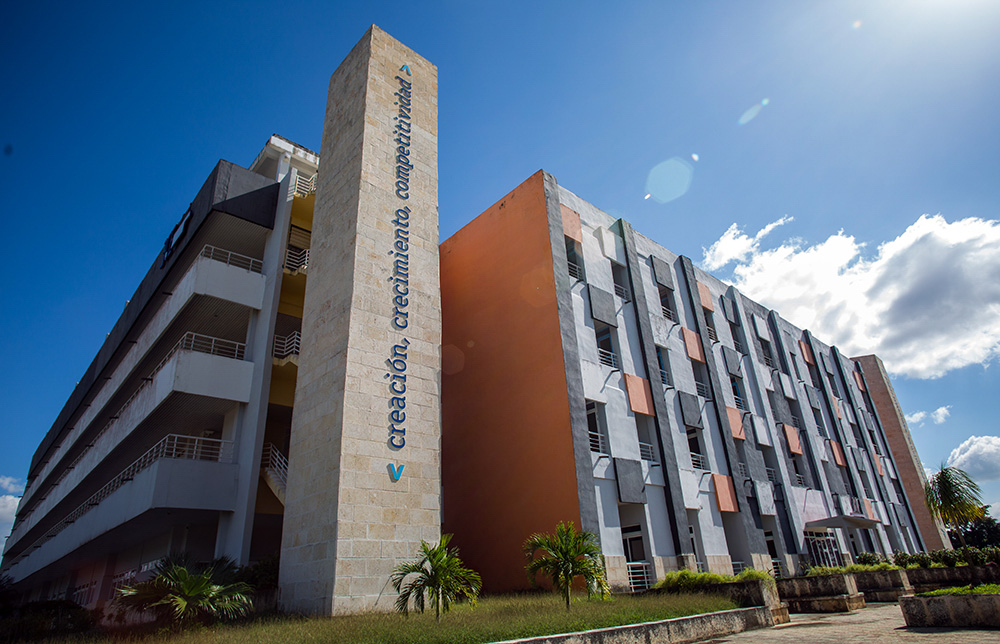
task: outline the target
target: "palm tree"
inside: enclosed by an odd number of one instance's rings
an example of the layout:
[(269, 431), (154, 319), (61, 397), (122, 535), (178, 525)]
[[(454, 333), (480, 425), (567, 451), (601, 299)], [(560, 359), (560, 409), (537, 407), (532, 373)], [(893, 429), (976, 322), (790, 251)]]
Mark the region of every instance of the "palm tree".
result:
[(561, 522), (557, 525), (555, 535), (540, 533), (533, 534), (524, 543), (523, 550), (528, 562), (525, 568), (533, 585), (537, 583), (537, 574), (541, 572), (550, 578), (556, 591), (564, 596), (567, 611), (570, 610), (570, 597), (572, 584), (577, 577), (582, 577), (589, 595), (600, 593), (603, 598), (609, 594), (602, 553), (596, 535), (587, 531), (577, 531), (574, 524)]
[(408, 615), (410, 597), (419, 613), (424, 611), (426, 595), (434, 606), (436, 621), (440, 623), (442, 612), (448, 612), (452, 603), (464, 597), (474, 606), (481, 588), (481, 579), (478, 573), (464, 567), (456, 548), (448, 548), (453, 534), (443, 534), (438, 544), (432, 545), (422, 539), (418, 559), (397, 565), (389, 579), (398, 594), (395, 606), (398, 611)]
[(955, 528), (963, 547), (966, 541), (960, 527), (983, 516), (983, 504), (980, 488), (967, 473), (957, 467), (946, 467), (943, 463), (940, 471), (932, 476), (925, 485), (925, 496), (927, 505), (932, 515), (941, 519), (945, 524)]
[(251, 587), (244, 583), (217, 583), (215, 577), (225, 573), (214, 565), (210, 565), (205, 569), (191, 571), (188, 567), (171, 562), (157, 566), (157, 575), (152, 579), (119, 589), (115, 602), (127, 612), (138, 613), (153, 611), (159, 621), (166, 623), (172, 621), (180, 626), (222, 618), (236, 618), (247, 614), (252, 610)]

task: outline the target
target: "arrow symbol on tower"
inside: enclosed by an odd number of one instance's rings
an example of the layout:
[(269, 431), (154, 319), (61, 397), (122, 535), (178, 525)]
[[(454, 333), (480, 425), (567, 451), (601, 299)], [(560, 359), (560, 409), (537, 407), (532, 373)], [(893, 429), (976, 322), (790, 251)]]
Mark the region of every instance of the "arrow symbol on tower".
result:
[(413, 75), (412, 74), (408, 66), (408, 64), (404, 64), (400, 69), (400, 71), (405, 71), (409, 77), (410, 76)]
[(391, 462), (388, 466), (390, 475), (394, 481), (399, 481), (405, 464), (397, 465)]

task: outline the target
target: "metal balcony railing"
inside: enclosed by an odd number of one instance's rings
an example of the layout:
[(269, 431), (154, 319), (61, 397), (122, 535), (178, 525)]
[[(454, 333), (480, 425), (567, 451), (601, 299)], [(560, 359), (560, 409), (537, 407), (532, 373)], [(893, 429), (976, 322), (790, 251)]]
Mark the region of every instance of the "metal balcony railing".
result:
[(791, 425), (796, 428), (799, 429), (805, 428), (800, 418), (794, 415), (791, 415)]
[(80, 518), (140, 473), (161, 459), (169, 458), (174, 459), (200, 460), (227, 463), (232, 461), (232, 442), (220, 440), (173, 434), (164, 437), (139, 458), (113, 478), (83, 503), (52, 527), (42, 536), (22, 551), (14, 561), (15, 565)]
[(245, 344), (192, 332), (188, 332), (178, 341), (166, 355), (143, 380), (142, 383), (111, 417), (105, 426), (97, 433), (72, 462), (49, 487), (45, 496), (39, 497), (32, 509), (24, 513), (21, 518), (22, 522), (32, 515), (36, 507), (47, 498), (49, 492), (61, 483), (79, 463), (95, 444), (120, 418), (124, 416), (133, 402), (149, 386), (159, 372), (174, 355), (180, 351), (194, 351), (236, 359), (243, 360), (245, 356)]
[(674, 310), (666, 306), (662, 306), (661, 309), (662, 315), (673, 322), (677, 322), (677, 316)]
[(864, 515), (865, 511), (861, 499), (857, 497), (849, 496), (842, 497), (845, 502), (844, 510), (853, 515)]
[(585, 275), (582, 267), (574, 262), (568, 260), (568, 272), (571, 277), (578, 281), (585, 281)]
[(742, 411), (749, 411), (746, 401), (741, 397), (737, 395), (734, 395), (734, 400), (736, 408)]
[(711, 471), (706, 456), (696, 452), (692, 452), (690, 456), (691, 456), (691, 462), (694, 469), (705, 471)]
[(615, 282), (614, 287), (615, 294), (619, 297), (625, 302), (630, 301), (630, 297), (629, 292), (626, 287), (625, 287), (616, 283)]
[(718, 342), (718, 337), (716, 329), (712, 326), (706, 325), (707, 334), (711, 341)]
[(766, 477), (769, 482), (773, 483), (777, 483), (778, 481), (776, 470), (772, 468), (765, 468)]
[(709, 569), (707, 563), (703, 561), (696, 561), (696, 568), (697, 572), (701, 573), (705, 573), (709, 572)]
[(648, 562), (628, 562), (627, 567), (630, 592), (642, 592), (648, 590), (652, 585), (652, 565)]
[(780, 559), (776, 558), (771, 559), (772, 571), (772, 575), (776, 578), (781, 578), (785, 576), (785, 571), (783, 563)]
[(310, 249), (299, 249), (301, 250), (288, 249), (286, 252), (285, 261), (283, 267), (287, 270), (293, 272), (297, 271), (305, 273), (308, 267), (310, 254)]
[(603, 432), (597, 431), (590, 431), (589, 436), (590, 448), (592, 452), (601, 454), (610, 455), (610, 451), (608, 438)]
[(711, 398), (710, 388), (708, 384), (696, 381), (696, 391), (698, 395), (703, 397), (707, 399)]
[(672, 387), (673, 385), (669, 372), (663, 369), (660, 369), (660, 376), (662, 384), (668, 387)]
[(743, 354), (745, 354), (744, 347), (740, 340), (734, 337), (733, 342), (734, 340), (734, 347), (738, 353)]
[(746, 464), (742, 462), (737, 462), (737, 473), (740, 478), (749, 478)]
[(774, 359), (770, 355), (765, 353), (763, 357), (764, 364), (773, 369), (777, 368)]
[(807, 482), (805, 476), (797, 473), (796, 472), (795, 477), (796, 486), (801, 487), (808, 487)]
[(202, 250), (201, 256), (252, 272), (258, 273), (262, 273), (263, 265), (261, 260), (245, 255), (222, 249), (207, 244)]
[(599, 348), (598, 351), (599, 362), (614, 369), (618, 369), (619, 367), (618, 357), (614, 352)]
[(300, 354), (301, 342), (301, 334), (297, 330), (285, 336), (275, 336), (273, 352), (273, 357), (280, 359), (295, 355), (296, 356)]
[(733, 573), (734, 575), (738, 575), (747, 568), (745, 562), (741, 561), (732, 561)]
[(654, 445), (639, 440), (639, 450), (641, 459), (654, 464), (658, 462), (655, 453)]
[(316, 189), (316, 174), (307, 177), (307, 176), (301, 174), (297, 174), (295, 184), (293, 188), (294, 194), (297, 196), (305, 197), (315, 193)]

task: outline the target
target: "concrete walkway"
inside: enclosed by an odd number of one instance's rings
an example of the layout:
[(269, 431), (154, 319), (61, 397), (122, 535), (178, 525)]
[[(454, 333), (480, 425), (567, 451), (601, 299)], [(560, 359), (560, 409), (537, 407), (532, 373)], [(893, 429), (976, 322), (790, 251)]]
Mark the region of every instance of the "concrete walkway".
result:
[(898, 604), (873, 604), (866, 608), (850, 614), (793, 614), (791, 623), (772, 628), (745, 632), (730, 636), (707, 640), (704, 644), (778, 644), (793, 643), (820, 644), (849, 644), (862, 643), (885, 644), (908, 644), (930, 642), (941, 644), (997, 644), (1000, 640), (1000, 631), (939, 628), (907, 628)]

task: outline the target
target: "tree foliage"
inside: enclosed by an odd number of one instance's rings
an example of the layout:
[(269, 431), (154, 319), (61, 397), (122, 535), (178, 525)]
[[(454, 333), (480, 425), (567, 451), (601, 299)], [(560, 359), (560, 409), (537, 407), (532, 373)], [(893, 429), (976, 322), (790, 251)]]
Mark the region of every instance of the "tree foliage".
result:
[[(925, 487), (925, 496), (927, 505), (932, 515), (941, 519), (947, 525), (957, 529), (983, 516), (983, 504), (980, 488), (968, 474), (959, 468), (949, 467), (942, 464), (941, 469), (929, 479)], [(964, 537), (959, 530), (960, 541)], [(966, 545), (963, 539), (962, 545)]]
[(533, 585), (537, 584), (537, 574), (541, 573), (550, 578), (556, 591), (563, 595), (567, 610), (570, 610), (570, 597), (572, 584), (577, 577), (582, 578), (589, 595), (599, 594), (603, 597), (609, 594), (604, 565), (603, 555), (596, 536), (589, 531), (577, 531), (574, 524), (561, 522), (557, 525), (555, 534), (537, 533), (530, 536), (523, 545), (523, 551), (528, 561), (526, 571)]
[(474, 606), (481, 588), (481, 579), (477, 572), (464, 567), (457, 548), (448, 548), (452, 534), (443, 534), (439, 543), (433, 545), (422, 540), (417, 560), (398, 564), (389, 578), (398, 595), (395, 606), (398, 611), (408, 614), (411, 598), (416, 610), (423, 613), (427, 599), (434, 605), (436, 621), (440, 622), (441, 614), (449, 611), (452, 603), (465, 598)]
[(237, 570), (230, 560), (221, 559), (206, 566), (185, 566), (175, 560), (162, 561), (157, 567), (156, 576), (149, 580), (119, 589), (115, 603), (127, 613), (143, 614), (151, 611), (159, 622), (184, 626), (195, 623), (205, 623), (220, 619), (231, 619), (247, 615), (252, 609), (251, 588), (247, 583), (230, 581)]
[(975, 547), (1000, 546), (1000, 522), (989, 514), (989, 506), (983, 506), (983, 515), (979, 518), (975, 519), (966, 525), (950, 531), (949, 536)]

